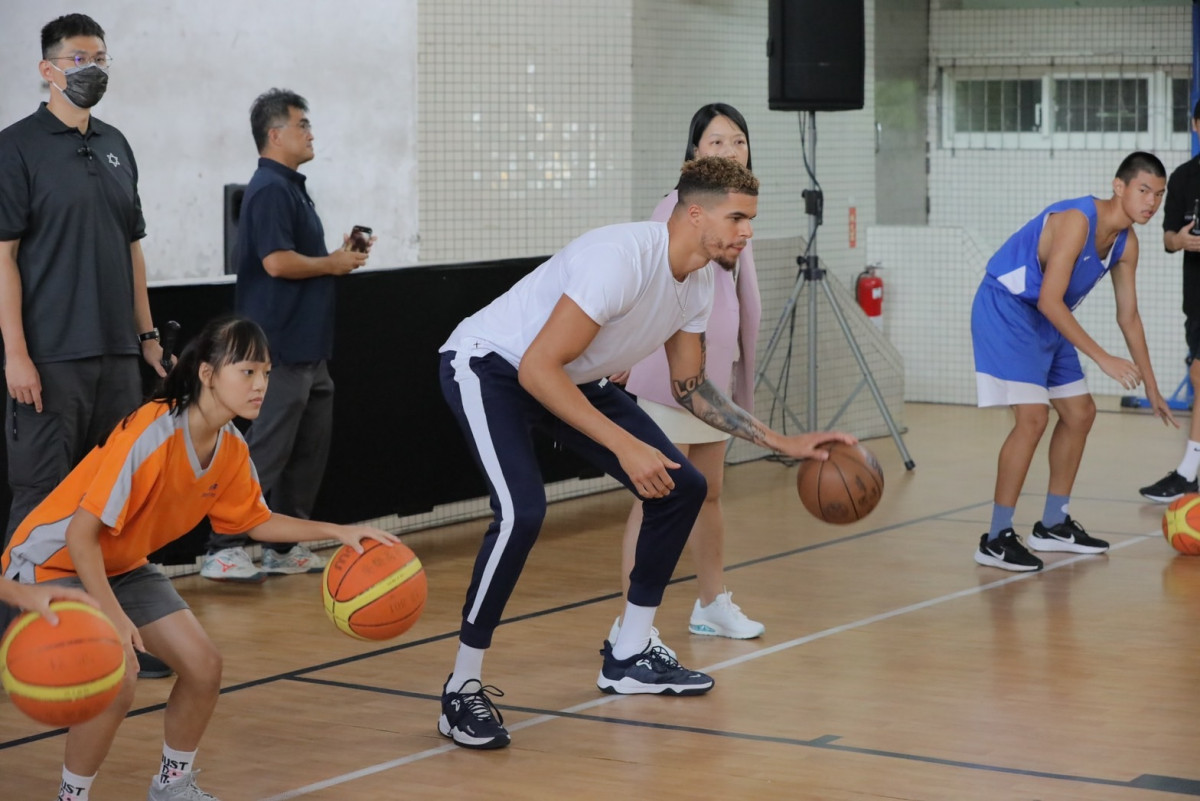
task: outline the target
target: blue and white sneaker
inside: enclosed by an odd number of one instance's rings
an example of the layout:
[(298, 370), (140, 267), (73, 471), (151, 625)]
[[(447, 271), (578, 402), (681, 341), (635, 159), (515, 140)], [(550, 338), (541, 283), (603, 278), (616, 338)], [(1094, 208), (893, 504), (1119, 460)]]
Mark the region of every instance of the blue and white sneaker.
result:
[(597, 687), (608, 694), (642, 694), (697, 695), (705, 693), (714, 686), (713, 678), (705, 674), (686, 669), (662, 648), (648, 646), (646, 650), (625, 660), (618, 660), (613, 656), (611, 643), (606, 640), (600, 652), (604, 658), (602, 669), (597, 680)]
[(503, 717), (488, 695), (502, 697), (504, 693), (492, 685), (483, 685), (478, 679), (469, 679), (455, 692), (449, 692), (444, 684), (441, 700), (442, 712), (438, 724), (439, 732), (461, 746), (474, 749), (494, 749), (509, 746), (511, 738), (503, 724)]

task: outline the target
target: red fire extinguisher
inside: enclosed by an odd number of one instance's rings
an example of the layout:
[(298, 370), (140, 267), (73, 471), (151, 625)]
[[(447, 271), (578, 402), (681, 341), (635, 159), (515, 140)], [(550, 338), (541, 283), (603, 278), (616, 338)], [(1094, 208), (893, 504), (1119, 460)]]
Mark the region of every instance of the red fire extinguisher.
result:
[(857, 276), (856, 287), (857, 301), (868, 317), (882, 331), (883, 279), (876, 273), (880, 265), (869, 265)]

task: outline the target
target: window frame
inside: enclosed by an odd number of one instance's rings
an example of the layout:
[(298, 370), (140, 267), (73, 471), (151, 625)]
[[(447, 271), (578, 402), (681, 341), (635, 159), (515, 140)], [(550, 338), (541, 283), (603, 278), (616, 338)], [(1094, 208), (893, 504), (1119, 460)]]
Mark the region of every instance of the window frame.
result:
[[(992, 150), (1128, 150), (1191, 149), (1190, 132), (1178, 133), (1172, 131), (1172, 79), (1190, 78), (1190, 68), (1185, 65), (1148, 65), (1135, 68), (1107, 66), (1041, 66), (1004, 67), (958, 66), (941, 68), (940, 94), (941, 106), (941, 145), (943, 149)], [(1055, 130), (1057, 107), (1056, 82), (1062, 80), (1114, 80), (1145, 80), (1147, 91), (1147, 130), (1140, 132), (1083, 132)], [(1024, 81), (1041, 80), (1041, 101), (1037, 108), (1038, 131), (1022, 132), (960, 132), (956, 130), (957, 86), (963, 81)]]

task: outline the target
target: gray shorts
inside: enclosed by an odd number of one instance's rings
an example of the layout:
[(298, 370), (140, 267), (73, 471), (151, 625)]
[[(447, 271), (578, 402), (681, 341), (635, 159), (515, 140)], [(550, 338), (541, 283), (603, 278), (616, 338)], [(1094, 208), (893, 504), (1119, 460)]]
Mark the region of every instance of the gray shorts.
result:
[[(190, 608), (176, 591), (169, 578), (150, 565), (144, 565), (131, 571), (109, 578), (109, 583), (122, 609), (135, 625), (140, 628), (175, 612)], [(83, 589), (83, 584), (77, 576), (44, 582), (45, 584), (71, 587)]]

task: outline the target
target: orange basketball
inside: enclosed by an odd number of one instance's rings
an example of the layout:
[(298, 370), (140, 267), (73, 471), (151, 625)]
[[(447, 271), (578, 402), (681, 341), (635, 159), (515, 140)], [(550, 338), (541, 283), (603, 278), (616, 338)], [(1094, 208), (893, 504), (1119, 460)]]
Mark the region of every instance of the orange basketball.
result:
[(38, 722), (53, 726), (72, 726), (90, 720), (108, 707), (119, 693), (125, 672), (125, 650), (113, 625), (101, 611), (82, 603), (71, 601), (57, 601), (50, 605), (59, 617), (58, 626), (52, 626), (38, 614), (29, 611), (12, 622), (0, 643), (0, 682), (17, 708)]
[(881, 499), (884, 483), (881, 467), (873, 454), (862, 445), (849, 445), (838, 442), (829, 447), (830, 457), (826, 461), (807, 460), (802, 463), (797, 473), (797, 488), (800, 499), (810, 513), (827, 523), (848, 524), (861, 519), (871, 512)]
[(1162, 530), (1166, 539), (1176, 551), (1186, 555), (1200, 555), (1200, 494), (1193, 493), (1182, 496), (1169, 505), (1162, 519)]
[(365, 553), (359, 554), (344, 544), (326, 564), (322, 584), (322, 591), (325, 611), (337, 627), (346, 634), (363, 640), (386, 640), (403, 634), (416, 622), (424, 607), (427, 596), (427, 581), (421, 563), (411, 549), (399, 542), (389, 546), (371, 538), (361, 541)]

